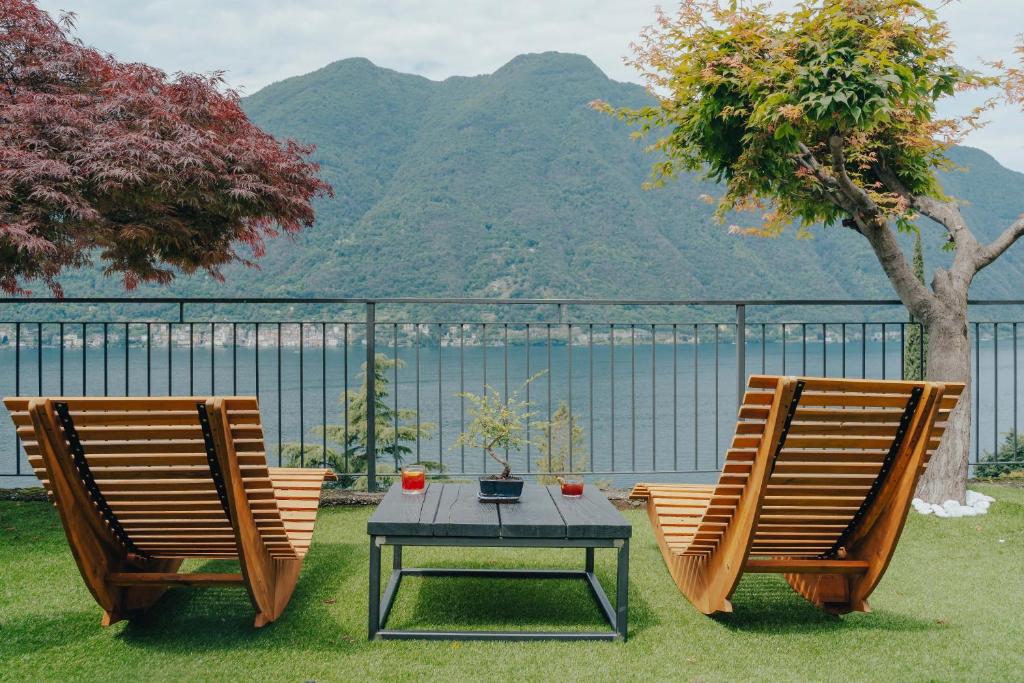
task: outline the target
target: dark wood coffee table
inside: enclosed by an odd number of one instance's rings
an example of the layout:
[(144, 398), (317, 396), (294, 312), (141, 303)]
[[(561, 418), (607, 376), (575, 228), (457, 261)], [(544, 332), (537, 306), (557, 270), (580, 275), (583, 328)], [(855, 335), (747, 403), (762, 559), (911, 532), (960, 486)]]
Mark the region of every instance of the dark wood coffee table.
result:
[[(571, 639), (602, 640), (626, 639), (627, 633), (629, 546), (631, 526), (598, 489), (587, 486), (582, 498), (563, 498), (557, 486), (525, 485), (520, 503), (481, 503), (477, 498), (478, 484), (429, 483), (423, 495), (404, 495), (398, 482), (388, 492), (366, 526), (370, 539), (369, 603), (369, 638), (398, 639), (503, 640)], [(583, 579), (588, 585), (611, 630), (592, 632), (566, 631), (547, 632), (527, 631), (432, 631), (387, 629), (386, 623), (403, 576), (437, 576), (542, 579)], [(586, 554), (583, 570), (406, 568), (401, 565), (403, 546), (583, 548)], [(617, 583), (614, 609), (594, 574), (594, 548), (617, 548)], [(381, 599), (381, 547), (393, 545), (394, 555), (391, 577)]]

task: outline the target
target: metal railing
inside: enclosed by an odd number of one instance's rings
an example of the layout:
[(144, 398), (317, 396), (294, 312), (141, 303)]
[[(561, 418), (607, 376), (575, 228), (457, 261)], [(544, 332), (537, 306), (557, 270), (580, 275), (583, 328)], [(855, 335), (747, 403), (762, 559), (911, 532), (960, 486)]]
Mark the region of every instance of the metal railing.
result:
[[(357, 298), (146, 298), (0, 299), (6, 315), (0, 314), (0, 363), (3, 395), (152, 395), (253, 394), (260, 397), (268, 459), (283, 464), (331, 464), (371, 490), (404, 462), (432, 462), (434, 476), (475, 475), (495, 470), (484, 454), (450, 445), (467, 424), (465, 392), (492, 387), (504, 398), (519, 390), (535, 412), (524, 451), (508, 454), (517, 472), (535, 477), (571, 472), (622, 484), (653, 474), (678, 480), (709, 479), (719, 470), (748, 372), (887, 378), (903, 378), (909, 354), (923, 356), (924, 342), (918, 323), (890, 318), (905, 315), (898, 300), (648, 300)], [(999, 451), (1006, 433), (1019, 433), (1019, 322), (994, 319), (970, 323), (974, 369), (972, 465)], [(0, 443), (12, 444), (0, 452), (0, 478), (31, 474), (9, 419), (0, 420)], [(309, 306), (320, 319), (266, 318), (268, 308)], [(972, 301), (972, 310), (1020, 311), (1024, 301)], [(790, 313), (836, 308), (845, 314), (831, 321), (811, 320)], [(369, 394), (362, 405), (378, 405), (360, 418), (351, 412), (360, 387)], [(485, 307), (478, 319), (451, 320), (445, 309), (460, 312)], [(187, 315), (197, 309), (209, 312), (206, 320)], [(534, 319), (517, 319), (516, 311), (527, 311)], [(148, 310), (146, 319), (125, 309)], [(748, 312), (771, 318), (748, 320)]]

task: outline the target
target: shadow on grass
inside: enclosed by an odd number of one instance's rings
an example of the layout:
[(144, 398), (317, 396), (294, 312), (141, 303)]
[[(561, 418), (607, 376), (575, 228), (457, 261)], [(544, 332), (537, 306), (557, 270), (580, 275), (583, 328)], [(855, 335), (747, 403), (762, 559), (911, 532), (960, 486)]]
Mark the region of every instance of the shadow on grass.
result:
[[(355, 570), (359, 555), (352, 544), (320, 543), (309, 555), (290, 603), (278, 621), (261, 629), (254, 629), (255, 610), (244, 588), (172, 588), (151, 608), (135, 616), (116, 634), (115, 639), (128, 646), (157, 649), (167, 652), (194, 652), (230, 648), (300, 647), (313, 651), (335, 651), (345, 639), (340, 628), (331, 627), (335, 620), (322, 598), (340, 593), (339, 584)], [(55, 617), (35, 615), (16, 621), (4, 621), (4, 629), (8, 638), (15, 637), (20, 650), (46, 650), (101, 633), (99, 606)], [(237, 562), (222, 560), (205, 562), (189, 567), (191, 571), (218, 572), (238, 571)], [(352, 608), (365, 610), (364, 600), (353, 601)], [(310, 638), (311, 633), (321, 634), (315, 638)]]
[(934, 630), (940, 628), (934, 621), (886, 611), (874, 611), (868, 614), (855, 613), (837, 617), (820, 610), (796, 593), (781, 576), (766, 574), (745, 575), (732, 598), (733, 613), (713, 616), (716, 622), (733, 631), (773, 633), (781, 636), (798, 633), (857, 631), (902, 632)]
[[(587, 584), (581, 579), (496, 579), (457, 577), (404, 577), (389, 624), (389, 628), (419, 630), (601, 631), (610, 630)], [(630, 594), (629, 631), (631, 637), (657, 623), (653, 612), (634, 590)], [(602, 586), (614, 605), (614, 575), (603, 576), (599, 569)]]

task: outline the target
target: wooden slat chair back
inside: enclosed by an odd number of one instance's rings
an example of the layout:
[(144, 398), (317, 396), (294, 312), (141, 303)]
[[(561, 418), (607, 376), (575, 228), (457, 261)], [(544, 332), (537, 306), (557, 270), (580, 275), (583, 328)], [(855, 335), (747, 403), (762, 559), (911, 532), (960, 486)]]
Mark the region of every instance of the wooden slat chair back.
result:
[(730, 598), (744, 572), (782, 573), (793, 588), (815, 604), (835, 614), (868, 610), (867, 599), (886, 569), (902, 529), (918, 479), (939, 443), (949, 416), (964, 389), (962, 384), (947, 383), (763, 376), (751, 375), (731, 444), (717, 485), (637, 484), (630, 497), (647, 500), (649, 515), (667, 565), (680, 590), (703, 612), (731, 611)]
[[(288, 602), (310, 544), (322, 480), (335, 477), (327, 470), (267, 467), (258, 402), (252, 397), (119, 397), (43, 398), (4, 398), (32, 467), (56, 506), (84, 580), (104, 612), (103, 623), (107, 625), (153, 604), (169, 585), (238, 585), (246, 587), (257, 611), (257, 627), (275, 620)], [(183, 558), (239, 559), (241, 572), (231, 574), (177, 574)]]

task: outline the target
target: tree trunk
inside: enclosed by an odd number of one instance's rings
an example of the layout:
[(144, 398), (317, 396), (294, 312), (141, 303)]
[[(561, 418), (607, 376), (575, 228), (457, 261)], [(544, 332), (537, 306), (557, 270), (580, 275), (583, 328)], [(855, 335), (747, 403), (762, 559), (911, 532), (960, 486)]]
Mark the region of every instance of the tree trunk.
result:
[(965, 386), (963, 396), (951, 415), (939, 448), (934, 453), (918, 487), (917, 496), (928, 502), (941, 503), (950, 499), (964, 503), (970, 447), (971, 423), (970, 384), (971, 380), (970, 349), (966, 318), (966, 307), (940, 305), (926, 323), (928, 341), (926, 375), (928, 380), (956, 382), (963, 382)]

